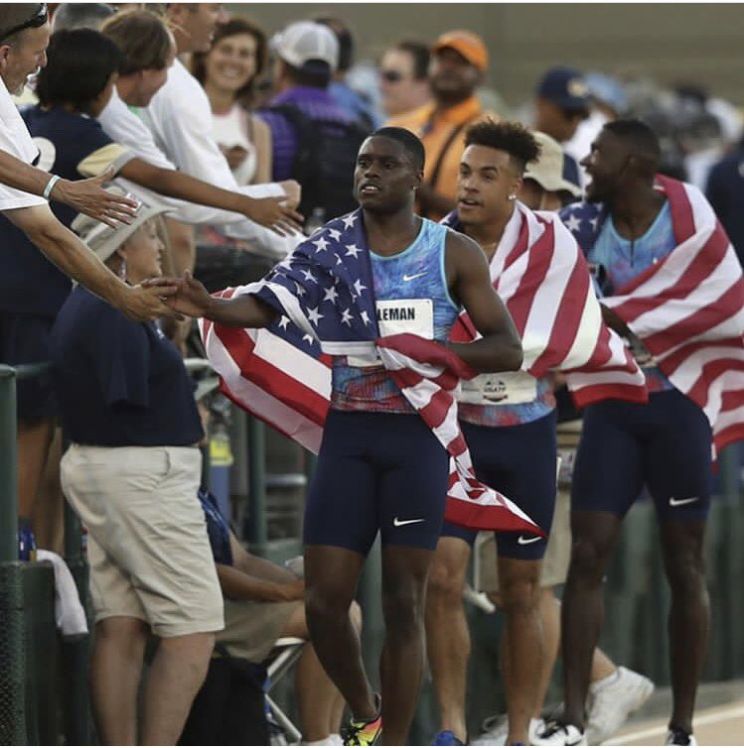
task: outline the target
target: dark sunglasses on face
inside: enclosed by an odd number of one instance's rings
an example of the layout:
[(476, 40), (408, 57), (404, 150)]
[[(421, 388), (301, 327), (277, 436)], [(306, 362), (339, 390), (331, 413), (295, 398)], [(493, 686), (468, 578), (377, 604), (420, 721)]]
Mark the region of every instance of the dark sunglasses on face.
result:
[(38, 28), (42, 26), (46, 23), (48, 16), (47, 4), (42, 2), (31, 18), (26, 21), (11, 28), (6, 31), (0, 31), (0, 41), (4, 40), (13, 35), (23, 30), (30, 28)]
[(380, 70), (380, 77), (385, 81), (389, 83), (396, 83), (401, 81), (404, 77), (402, 73), (396, 70)]

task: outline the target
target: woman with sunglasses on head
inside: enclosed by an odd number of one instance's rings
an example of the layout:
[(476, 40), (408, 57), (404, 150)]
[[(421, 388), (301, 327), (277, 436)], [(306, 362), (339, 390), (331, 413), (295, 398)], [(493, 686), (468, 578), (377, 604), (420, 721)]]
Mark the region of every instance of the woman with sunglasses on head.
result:
[(237, 17), (217, 26), (211, 49), (205, 53), (193, 53), (192, 72), (203, 86), (210, 102), (213, 118), (213, 136), (224, 153), (237, 181), (241, 185), (271, 181), (272, 165), (272, 146), (270, 129), (261, 119), (252, 113), (256, 83), (265, 67), (267, 59), (267, 43), (265, 34), (260, 28), (244, 18)]

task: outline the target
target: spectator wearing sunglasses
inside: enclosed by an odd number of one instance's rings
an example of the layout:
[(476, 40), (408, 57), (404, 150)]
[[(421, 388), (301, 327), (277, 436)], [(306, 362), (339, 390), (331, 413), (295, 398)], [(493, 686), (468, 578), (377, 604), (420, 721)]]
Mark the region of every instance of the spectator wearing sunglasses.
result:
[(409, 113), (427, 104), (431, 98), (428, 74), (430, 51), (426, 44), (416, 41), (404, 40), (389, 48), (383, 55), (379, 71), (379, 82), (383, 108), (387, 117), (398, 117)]
[(440, 220), (455, 207), (455, 196), (460, 161), (464, 148), (464, 134), (469, 125), (488, 115), (496, 121), (500, 118), (494, 113), (485, 111), (475, 92), (483, 81), (489, 64), (488, 51), (481, 37), (471, 31), (455, 30), (439, 36), (432, 49), (428, 72), (432, 95), (432, 101), (405, 115), (393, 118), (389, 124), (407, 129), (421, 139), (426, 152), (426, 160), (423, 183), (417, 191), (417, 212), (424, 217), (434, 220)]

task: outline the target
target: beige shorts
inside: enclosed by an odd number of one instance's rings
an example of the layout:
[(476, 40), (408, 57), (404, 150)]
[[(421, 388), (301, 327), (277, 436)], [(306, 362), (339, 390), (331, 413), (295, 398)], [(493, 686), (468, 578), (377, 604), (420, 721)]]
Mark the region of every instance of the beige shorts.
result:
[(230, 656), (243, 658), (253, 663), (262, 663), (271, 651), (276, 641), (280, 637), (287, 622), (297, 609), (304, 605), (303, 601), (280, 602), (237, 601), (225, 600), (225, 628), (216, 636), (217, 643), (225, 645)]
[[(581, 435), (581, 420), (558, 424), (557, 433), (558, 452), (560, 459), (558, 482), (559, 487), (550, 534), (542, 564), (540, 583), (541, 587), (552, 587), (564, 583), (567, 576), (571, 553), (570, 504), (570, 484), (575, 453)], [(493, 534), (489, 532), (490, 538), (479, 546), (481, 570), (480, 581), (481, 590), (487, 592), (498, 592), (497, 553), (496, 542)]]
[(148, 622), (156, 636), (164, 637), (218, 631), (223, 628), (223, 601), (206, 529), (206, 523), (197, 495), (201, 469), (201, 453), (194, 447), (93, 447), (72, 445), (61, 460), (61, 482), (64, 493), (88, 531), (88, 558), (90, 569), (90, 588), (96, 621), (115, 616), (133, 617)]

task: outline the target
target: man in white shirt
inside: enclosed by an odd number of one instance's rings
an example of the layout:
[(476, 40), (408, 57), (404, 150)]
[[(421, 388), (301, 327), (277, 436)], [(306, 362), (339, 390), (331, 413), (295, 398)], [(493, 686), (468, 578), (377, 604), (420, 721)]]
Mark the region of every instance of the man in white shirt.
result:
[[(164, 168), (176, 168), (185, 173), (232, 191), (240, 191), (252, 197), (267, 197), (286, 194), (292, 202), (299, 201), (299, 187), (293, 182), (242, 187), (237, 184), (224, 156), (211, 136), (211, 108), (202, 87), (177, 58), (169, 70), (166, 82), (137, 116), (126, 105), (142, 106), (143, 102), (137, 99), (137, 89), (127, 75), (120, 77), (112, 101), (98, 118), (107, 134), (118, 143), (128, 146), (141, 158)], [(178, 222), (193, 224), (209, 223), (218, 225), (227, 236), (250, 242), (257, 252), (279, 258), (294, 248), (300, 236), (281, 237), (238, 214), (156, 197), (174, 207), (173, 220), (168, 220), (171, 236), (181, 240), (181, 254), (187, 256), (180, 269), (193, 269), (193, 239), (190, 227), (178, 226)], [(173, 4), (168, 7), (170, 25), (173, 29), (177, 53), (208, 50), (213, 32), (222, 11), (217, 4)], [(142, 188), (138, 186), (135, 190), (145, 198)], [(106, 35), (108, 23), (101, 29)], [(121, 47), (122, 40), (117, 37), (117, 44)], [(184, 241), (191, 247), (184, 250)]]
[[(168, 308), (149, 290), (128, 287), (99, 262), (76, 237), (59, 223), (49, 209), (47, 201), (51, 196), (63, 198), (65, 203), (109, 223), (132, 214), (132, 201), (99, 197), (100, 185), (107, 175), (86, 181), (83, 189), (72, 189), (72, 182), (61, 191), (62, 180), (29, 166), (39, 154), (9, 94), (22, 90), (29, 75), (46, 63), (46, 52), (50, 31), (45, 3), (4, 4), (0, 10), (0, 180), (0, 208), (12, 222), (19, 226), (46, 255), (65, 272), (135, 319), (146, 320), (165, 314), (170, 315)], [(42, 191), (41, 196), (20, 190)]]
[[(151, 289), (128, 286), (116, 276), (70, 231), (57, 220), (50, 209), (47, 200), (59, 183), (59, 178), (29, 166), (38, 157), (38, 152), (9, 94), (22, 90), (29, 75), (46, 64), (46, 54), (50, 33), (46, 4), (41, 3), (0, 5), (0, 156), (0, 210), (62, 271), (80, 282), (134, 319), (145, 320), (172, 314), (160, 298), (169, 292), (153, 294)], [(53, 421), (46, 407), (50, 393), (37, 381), (27, 393), (28, 382), (21, 382), (18, 388), (18, 488), (20, 513), (27, 516), (31, 513), (48, 453)], [(21, 313), (9, 307), (5, 298), (0, 298), (0, 362), (13, 365), (49, 360), (49, 352), (46, 346), (52, 320)], [(128, 201), (101, 201), (96, 195), (107, 174), (89, 181), (84, 192), (78, 191), (76, 199), (70, 200), (68, 190), (65, 202), (71, 205), (89, 204), (87, 212), (110, 223), (130, 210)], [(19, 167), (14, 177), (6, 181), (4, 175), (16, 162)], [(7, 274), (8, 268), (0, 267), (0, 277)], [(41, 196), (17, 188), (32, 189)], [(18, 263), (22, 265), (24, 257), (18, 256)]]

